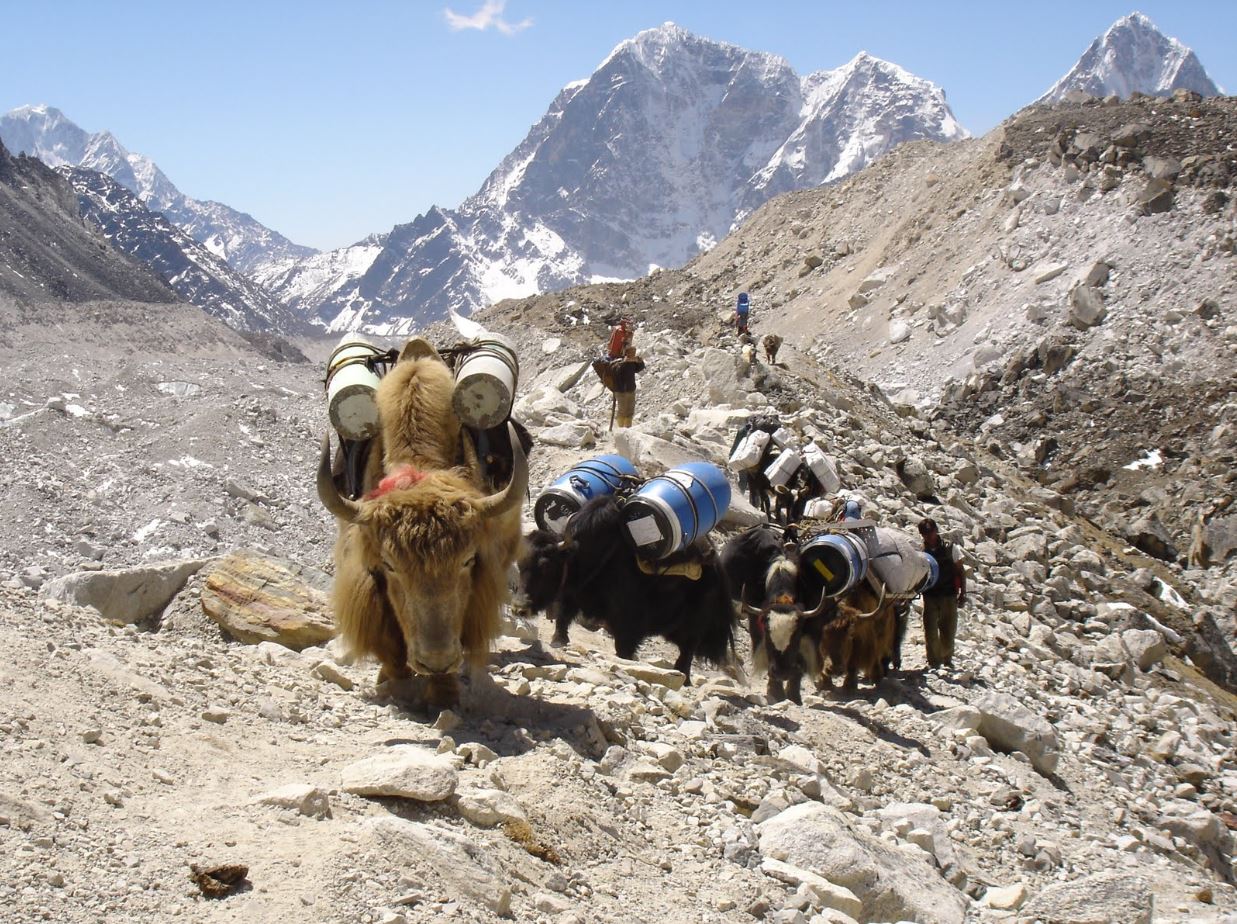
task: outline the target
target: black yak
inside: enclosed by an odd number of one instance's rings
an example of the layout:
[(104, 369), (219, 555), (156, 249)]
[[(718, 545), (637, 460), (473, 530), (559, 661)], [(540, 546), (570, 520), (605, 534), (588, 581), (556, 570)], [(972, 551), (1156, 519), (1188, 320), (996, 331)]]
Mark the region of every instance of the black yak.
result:
[(720, 666), (733, 657), (736, 616), (725, 575), (712, 545), (706, 537), (682, 552), (652, 563), (638, 558), (624, 536), (625, 525), (620, 504), (610, 495), (589, 500), (571, 519), (562, 538), (538, 529), (528, 538), (528, 550), (519, 563), (521, 592), (528, 609), (553, 615), (556, 625), (555, 643), (565, 643), (567, 628), (578, 615), (597, 623), (613, 636), (617, 656), (633, 660), (642, 641), (658, 635), (680, 648), (675, 667), (690, 680), (690, 669), (695, 655)]

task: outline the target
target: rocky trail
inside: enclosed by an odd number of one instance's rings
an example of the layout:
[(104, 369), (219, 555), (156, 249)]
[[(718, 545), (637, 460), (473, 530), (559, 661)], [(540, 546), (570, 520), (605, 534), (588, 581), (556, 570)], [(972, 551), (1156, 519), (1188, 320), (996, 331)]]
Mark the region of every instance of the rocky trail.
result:
[[(646, 316), (635, 340), (648, 360), (633, 430), (607, 434), (608, 397), (585, 366), (610, 304), (592, 289), (494, 310), (491, 324), (519, 340), (522, 384), (517, 413), (539, 440), (531, 460), (534, 493), (581, 457), (617, 449), (650, 474), (689, 457), (723, 461), (735, 429), (752, 409), (776, 406), (785, 421), (829, 448), (848, 491), (860, 492), (881, 523), (910, 530), (928, 512), (964, 550), (973, 579), (952, 669), (926, 672), (918, 619), (912, 621), (902, 671), (875, 687), (809, 693), (802, 704), (765, 705), (763, 677), (738, 677), (701, 665), (690, 688), (671, 667), (673, 647), (650, 641), (634, 663), (616, 660), (610, 639), (574, 625), (568, 648), (550, 647), (551, 625), (510, 617), (487, 674), (471, 678), (458, 711), (422, 716), (375, 696), (375, 665), (350, 662), (329, 638), (325, 597), (333, 527), (314, 496), (311, 473), (325, 418), (318, 363), (278, 363), (200, 314), (119, 304), (92, 307), (73, 331), (42, 324), (32, 310), (0, 352), (11, 377), (0, 404), (5, 504), (0, 543), (0, 904), (11, 921), (467, 921), (625, 922), (630, 921), (1234, 921), (1233, 852), (1236, 699), (1220, 685), (1232, 650), (1200, 601), (1228, 571), (1189, 576), (1100, 530), (1016, 466), (788, 346), (783, 365), (741, 368), (734, 343), (717, 337), (709, 307), (689, 299), (659, 326)], [(754, 515), (737, 501), (724, 534)], [(223, 605), (258, 586), (248, 606)]]

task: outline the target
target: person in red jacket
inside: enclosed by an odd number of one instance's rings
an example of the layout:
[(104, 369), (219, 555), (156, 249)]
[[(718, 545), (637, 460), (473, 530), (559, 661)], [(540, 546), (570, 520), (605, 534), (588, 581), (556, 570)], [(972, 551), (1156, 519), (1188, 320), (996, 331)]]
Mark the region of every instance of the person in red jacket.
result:
[(960, 550), (955, 545), (942, 541), (937, 524), (932, 518), (926, 518), (917, 525), (923, 539), (925, 551), (936, 560), (939, 571), (938, 581), (923, 593), (923, 621), (927, 657), (930, 668), (952, 664), (958, 616), (958, 606), (965, 602), (966, 576)]

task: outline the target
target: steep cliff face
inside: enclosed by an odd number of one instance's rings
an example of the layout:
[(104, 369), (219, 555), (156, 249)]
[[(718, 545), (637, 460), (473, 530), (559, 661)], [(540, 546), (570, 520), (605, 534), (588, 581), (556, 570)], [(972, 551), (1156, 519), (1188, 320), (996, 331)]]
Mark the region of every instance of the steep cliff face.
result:
[(471, 310), (491, 302), (590, 281), (637, 277), (658, 266), (678, 266), (710, 247), (770, 196), (844, 177), (906, 139), (953, 140), (964, 136), (938, 88), (864, 52), (836, 70), (799, 77), (782, 58), (704, 39), (668, 23), (621, 43), (588, 79), (566, 86), (521, 144), (502, 161), (476, 194), (455, 209), (435, 208), (389, 233), (383, 249), (362, 276), (342, 280), (334, 292), (317, 291), (297, 303), (336, 330), (363, 326), (379, 332), (402, 332), (445, 315), (449, 308)]
[(144, 302), (175, 302), (176, 296), (144, 266), (113, 249), (104, 237), (81, 221), (76, 195), (62, 177), (35, 158), (13, 157), (0, 143), (0, 294), (27, 300), (59, 300), (78, 302), (93, 299), (126, 299)]

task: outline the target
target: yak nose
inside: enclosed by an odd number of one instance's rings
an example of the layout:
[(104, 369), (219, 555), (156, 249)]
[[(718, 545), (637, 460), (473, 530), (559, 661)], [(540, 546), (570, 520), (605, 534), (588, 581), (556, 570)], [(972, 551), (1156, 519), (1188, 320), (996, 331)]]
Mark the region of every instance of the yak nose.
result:
[(447, 674), (455, 672), (462, 666), (463, 660), (462, 650), (457, 649), (443, 652), (424, 652), (417, 656), (409, 658), (409, 666), (416, 674), (425, 675)]

